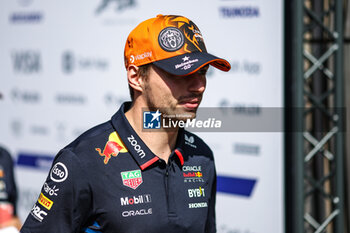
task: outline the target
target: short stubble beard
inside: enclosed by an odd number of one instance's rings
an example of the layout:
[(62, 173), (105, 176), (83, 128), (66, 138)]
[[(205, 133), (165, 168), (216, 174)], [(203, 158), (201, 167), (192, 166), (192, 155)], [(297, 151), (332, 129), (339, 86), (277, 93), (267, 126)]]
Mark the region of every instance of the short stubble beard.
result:
[[(170, 102), (166, 103), (167, 97), (168, 96), (164, 96), (160, 101), (159, 104), (156, 104), (156, 100), (151, 95), (145, 94), (146, 103), (150, 111), (155, 111), (159, 110), (162, 114), (163, 117), (166, 117), (171, 118), (172, 121), (182, 121), (191, 120), (197, 117), (196, 116), (197, 109), (191, 111), (187, 111), (184, 109), (177, 107), (176, 104)], [(145, 93), (152, 93), (152, 88), (147, 82), (145, 85)], [(182, 98), (185, 99), (185, 97)], [(181, 96), (180, 99), (181, 101)]]

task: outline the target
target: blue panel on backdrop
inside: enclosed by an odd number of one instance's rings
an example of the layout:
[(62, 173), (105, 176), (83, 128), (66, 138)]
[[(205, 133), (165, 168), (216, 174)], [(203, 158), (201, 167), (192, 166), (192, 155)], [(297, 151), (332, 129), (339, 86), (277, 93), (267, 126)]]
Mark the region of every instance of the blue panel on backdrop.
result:
[(251, 196), (253, 189), (257, 181), (256, 179), (244, 178), (233, 177), (223, 176), (218, 176), (217, 179), (217, 191), (219, 192), (237, 195), (249, 197)]
[(17, 163), (15, 163), (19, 166), (22, 166), (29, 167), (40, 170), (44, 170), (48, 171), (50, 168), (53, 161), (54, 157), (53, 155), (47, 155), (28, 153), (19, 153), (18, 156)]

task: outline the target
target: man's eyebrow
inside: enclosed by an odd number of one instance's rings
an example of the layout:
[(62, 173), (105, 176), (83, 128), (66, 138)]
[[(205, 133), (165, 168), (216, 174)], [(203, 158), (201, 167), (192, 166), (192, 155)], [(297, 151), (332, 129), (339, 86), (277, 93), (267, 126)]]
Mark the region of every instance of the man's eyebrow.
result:
[(207, 65), (202, 67), (197, 71), (201, 72), (206, 71), (209, 69), (209, 65)]
[(201, 68), (202, 69), (209, 69), (209, 64), (206, 65)]

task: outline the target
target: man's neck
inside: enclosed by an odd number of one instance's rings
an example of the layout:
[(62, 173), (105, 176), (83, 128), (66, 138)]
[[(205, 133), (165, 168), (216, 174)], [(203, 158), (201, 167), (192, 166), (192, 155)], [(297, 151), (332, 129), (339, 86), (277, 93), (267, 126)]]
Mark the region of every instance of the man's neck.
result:
[(142, 124), (143, 120), (142, 118), (144, 109), (140, 106), (133, 104), (131, 108), (125, 113), (125, 115), (130, 124), (138, 135), (144, 142), (153, 153), (162, 159), (166, 162), (168, 162), (169, 157), (172, 151), (175, 149), (178, 132), (178, 128), (168, 129), (158, 129), (154, 131), (147, 131), (143, 130)]

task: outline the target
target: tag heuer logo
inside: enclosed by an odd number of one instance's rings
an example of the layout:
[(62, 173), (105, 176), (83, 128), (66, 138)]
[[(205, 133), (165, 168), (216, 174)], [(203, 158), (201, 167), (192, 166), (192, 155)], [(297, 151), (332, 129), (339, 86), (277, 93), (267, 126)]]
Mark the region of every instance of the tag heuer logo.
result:
[(133, 189), (136, 189), (143, 181), (141, 173), (141, 170), (135, 170), (131, 171), (121, 172), (121, 176), (123, 181), (123, 185), (124, 185)]

